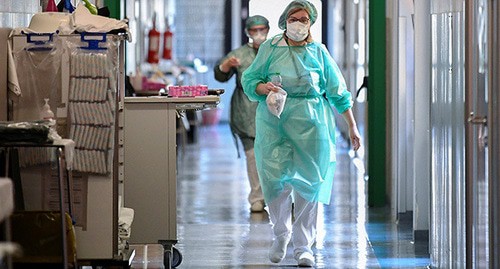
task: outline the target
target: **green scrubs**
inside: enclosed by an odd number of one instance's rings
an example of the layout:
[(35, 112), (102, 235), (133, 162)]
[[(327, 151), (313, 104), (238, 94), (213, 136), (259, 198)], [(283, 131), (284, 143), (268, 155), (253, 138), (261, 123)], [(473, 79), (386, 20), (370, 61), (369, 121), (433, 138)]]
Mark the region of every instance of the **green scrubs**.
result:
[[(257, 50), (252, 47), (250, 43), (232, 51), (224, 58), (219, 62), (218, 62), (214, 68), (215, 79), (221, 82), (227, 81), (236, 73), (236, 87), (231, 98), (230, 109), (230, 127), (233, 133), (239, 137), (243, 145), (245, 151), (253, 149), (255, 136), (255, 112), (258, 104), (250, 101), (243, 91), (241, 80), (242, 73), (248, 68), (256, 56)], [(240, 66), (236, 68), (233, 68), (227, 73), (222, 72), (219, 68), (220, 63), (232, 56), (234, 56), (240, 60)]]
[[(344, 79), (337, 65), (323, 44), (314, 42), (301, 46), (287, 46), (280, 34), (262, 44), (254, 61), (243, 74), (242, 83), (245, 94), (253, 101), (257, 101), (255, 152), (258, 172), (266, 203), (270, 203), (289, 185), (307, 201), (329, 204), (336, 162), (335, 133), (334, 115), (331, 106), (335, 107), (340, 114), (352, 107), (351, 93), (347, 91)], [(282, 88), (288, 93), (283, 112), (279, 119), (268, 111), (265, 95), (258, 95), (255, 90), (258, 83), (268, 82), (271, 75), (280, 73), (282, 80)]]

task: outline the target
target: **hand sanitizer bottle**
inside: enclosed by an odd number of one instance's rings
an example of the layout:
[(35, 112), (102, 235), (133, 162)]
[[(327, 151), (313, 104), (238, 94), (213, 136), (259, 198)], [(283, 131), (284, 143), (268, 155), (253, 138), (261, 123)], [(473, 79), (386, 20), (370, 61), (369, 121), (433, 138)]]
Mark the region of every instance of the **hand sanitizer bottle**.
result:
[(49, 99), (47, 98), (45, 98), (45, 104), (44, 104), (40, 113), (40, 118), (43, 120), (54, 120), (55, 116), (48, 103)]

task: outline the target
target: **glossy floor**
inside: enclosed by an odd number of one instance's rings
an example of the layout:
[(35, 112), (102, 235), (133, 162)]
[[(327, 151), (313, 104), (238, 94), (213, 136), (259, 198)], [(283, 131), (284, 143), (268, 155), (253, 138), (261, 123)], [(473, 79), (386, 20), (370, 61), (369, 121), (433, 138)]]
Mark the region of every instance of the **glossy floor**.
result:
[[(238, 157), (228, 125), (222, 124), (213, 126), (204, 126), (198, 129), (198, 143), (186, 145), (184, 151), (179, 151), (178, 162), (178, 242), (175, 247), (182, 253), (182, 263), (176, 268), (297, 268), (297, 263), (292, 255), (293, 248), (290, 244), (286, 258), (279, 264), (271, 263), (268, 258), (268, 249), (272, 240), (271, 228), (267, 213), (250, 213), (247, 198), (249, 190), (244, 159)], [(398, 224), (392, 221), (387, 208), (367, 208), (362, 161), (350, 158), (346, 144), (339, 138), (338, 145), (338, 161), (334, 184), (331, 205), (320, 205), (317, 240), (314, 250), (316, 257), (316, 268), (428, 268), (429, 256), (426, 242), (416, 242), (412, 241), (411, 222), (399, 221)], [(142, 254), (136, 258), (134, 268), (158, 268), (151, 254), (150, 262), (140, 261)], [(154, 246), (150, 246), (150, 253), (154, 252)]]

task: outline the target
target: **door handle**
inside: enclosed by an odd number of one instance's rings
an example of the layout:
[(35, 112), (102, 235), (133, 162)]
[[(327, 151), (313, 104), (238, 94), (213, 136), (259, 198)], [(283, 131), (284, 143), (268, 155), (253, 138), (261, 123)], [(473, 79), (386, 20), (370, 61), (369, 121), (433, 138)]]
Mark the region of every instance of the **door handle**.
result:
[(480, 149), (483, 150), (488, 146), (488, 130), (486, 125), (481, 125), (479, 129), (478, 136), (478, 144)]
[(478, 125), (487, 125), (487, 117), (485, 116), (475, 116), (474, 112), (470, 112), (469, 116), (467, 120), (470, 123)]
[(478, 139), (478, 145), (481, 151), (485, 149), (487, 147), (488, 143), (487, 119), (487, 117), (485, 116), (476, 116), (475, 117), (474, 112), (470, 112), (469, 116), (467, 120), (470, 123), (476, 125), (480, 125), (479, 127), (477, 141)]

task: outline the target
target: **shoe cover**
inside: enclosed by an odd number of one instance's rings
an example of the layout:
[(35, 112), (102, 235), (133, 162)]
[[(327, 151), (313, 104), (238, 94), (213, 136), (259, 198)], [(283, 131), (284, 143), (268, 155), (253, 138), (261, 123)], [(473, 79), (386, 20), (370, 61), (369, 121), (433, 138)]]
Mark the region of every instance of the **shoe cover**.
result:
[(286, 255), (288, 243), (290, 242), (291, 236), (292, 235), (284, 235), (286, 236), (282, 236), (275, 238), (269, 251), (269, 257), (270, 261), (274, 263), (278, 263), (282, 261)]
[(315, 264), (314, 257), (311, 253), (307, 252), (305, 252), (298, 255), (297, 254), (296, 259), (299, 267), (313, 267)]

